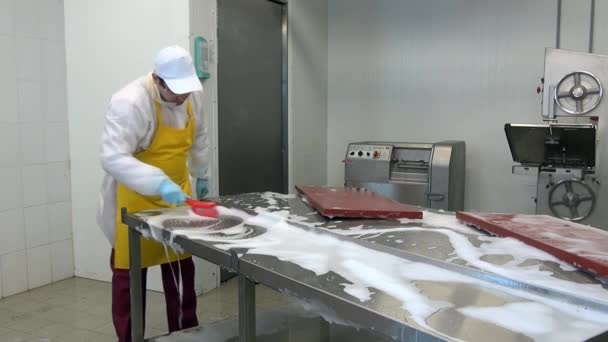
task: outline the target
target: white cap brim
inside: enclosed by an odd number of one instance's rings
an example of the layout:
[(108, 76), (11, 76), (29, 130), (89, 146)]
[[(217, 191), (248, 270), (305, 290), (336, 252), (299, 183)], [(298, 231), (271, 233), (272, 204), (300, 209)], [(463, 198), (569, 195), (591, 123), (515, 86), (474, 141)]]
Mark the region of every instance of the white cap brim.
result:
[(174, 93), (179, 95), (182, 94), (189, 93), (202, 90), (202, 85), (198, 77), (194, 73), (194, 75), (185, 78), (173, 79), (163, 79), (167, 85), (170, 90)]

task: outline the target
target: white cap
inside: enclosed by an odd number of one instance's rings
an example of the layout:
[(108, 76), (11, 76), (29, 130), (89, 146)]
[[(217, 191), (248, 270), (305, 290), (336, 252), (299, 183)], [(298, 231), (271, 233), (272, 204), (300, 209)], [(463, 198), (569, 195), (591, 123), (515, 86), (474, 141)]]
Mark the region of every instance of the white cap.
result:
[(161, 50), (157, 55), (155, 61), (155, 74), (164, 80), (170, 90), (176, 94), (183, 94), (202, 90), (202, 85), (195, 71), (193, 61), (188, 51), (178, 46), (169, 46)]

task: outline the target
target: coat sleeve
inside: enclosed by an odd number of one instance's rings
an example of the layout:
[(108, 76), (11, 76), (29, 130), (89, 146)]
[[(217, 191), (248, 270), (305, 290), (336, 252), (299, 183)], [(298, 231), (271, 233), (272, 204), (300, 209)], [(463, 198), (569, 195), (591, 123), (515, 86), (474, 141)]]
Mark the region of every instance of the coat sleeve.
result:
[(192, 177), (197, 178), (209, 178), (210, 174), (209, 165), (209, 155), (210, 153), (207, 124), (202, 102), (202, 92), (193, 93), (193, 108), (196, 124), (194, 141), (190, 153), (190, 172)]
[(151, 119), (145, 118), (135, 105), (126, 100), (113, 100), (107, 111), (102, 136), (100, 156), (102, 166), (104, 170), (118, 182), (143, 195), (157, 195), (160, 183), (168, 178), (161, 169), (142, 162), (134, 157), (140, 143), (144, 138), (146, 134), (152, 127)]

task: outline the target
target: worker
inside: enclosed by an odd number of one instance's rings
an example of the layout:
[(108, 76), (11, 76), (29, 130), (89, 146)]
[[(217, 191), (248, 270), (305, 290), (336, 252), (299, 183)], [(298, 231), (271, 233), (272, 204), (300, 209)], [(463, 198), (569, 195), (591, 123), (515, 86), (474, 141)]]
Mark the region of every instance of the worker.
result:
[[(196, 180), (197, 198), (203, 198), (208, 192), (208, 138), (202, 107), (202, 85), (196, 74), (190, 54), (183, 47), (171, 46), (163, 49), (157, 54), (153, 71), (131, 82), (112, 96), (105, 118), (100, 151), (101, 164), (106, 173), (103, 182), (98, 204), (98, 222), (112, 246), (110, 261), (112, 273), (112, 311), (114, 327), (120, 342), (131, 341), (131, 334), (128, 229), (121, 221), (120, 210), (125, 207), (130, 212), (184, 205), (184, 201), (191, 196), (191, 177)], [(145, 305), (146, 272), (148, 267), (160, 265), (166, 302), (168, 327), (170, 332), (198, 325), (194, 284), (194, 264), (190, 255), (177, 253), (151, 240), (141, 239), (141, 252), (144, 313)]]

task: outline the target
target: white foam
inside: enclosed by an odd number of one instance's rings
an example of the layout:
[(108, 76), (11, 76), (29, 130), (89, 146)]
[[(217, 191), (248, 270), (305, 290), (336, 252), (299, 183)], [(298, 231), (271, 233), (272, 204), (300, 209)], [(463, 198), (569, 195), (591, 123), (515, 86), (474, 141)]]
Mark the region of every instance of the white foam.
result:
[[(411, 281), (424, 275), (428, 269), (420, 268), (423, 272), (405, 282), (403, 276), (410, 273), (389, 272), (377, 267), (378, 265), (375, 261), (372, 266), (362, 260), (353, 258), (343, 261), (342, 265), (347, 271), (354, 274), (349, 280), (355, 280), (355, 283), (363, 283), (378, 289), (400, 300), (404, 309), (408, 311), (416, 322), (422, 326), (428, 326), (425, 319), (440, 309), (450, 307), (450, 303), (429, 300)], [(380, 258), (396, 271), (403, 267), (395, 264), (391, 255), (373, 255)], [(414, 263), (407, 263), (411, 267)]]
[[(458, 309), (461, 313), (479, 320), (492, 323), (510, 330), (520, 332), (535, 339), (540, 341), (544, 340), (551, 341), (573, 341), (584, 340), (590, 337), (588, 331), (594, 331), (599, 334), (605, 330), (605, 326), (601, 323), (577, 320), (576, 317), (556, 317), (550, 307), (530, 302), (516, 302), (497, 307), (470, 307)], [(554, 334), (558, 329), (561, 334)]]
[(326, 305), (314, 299), (310, 298), (306, 299), (306, 300), (299, 298), (288, 291), (290, 290), (282, 289), (281, 292), (291, 297), (291, 299), (299, 304), (305, 311), (313, 313), (318, 314), (328, 323), (337, 324), (341, 325), (354, 327), (357, 329), (364, 328), (351, 321), (346, 321), (335, 312), (333, 308)]
[[(559, 240), (570, 243), (564, 247), (568, 252), (577, 255), (581, 255), (585, 257), (603, 261), (605, 262), (608, 261), (608, 253), (598, 250), (598, 244), (596, 241), (592, 241), (565, 236), (551, 232), (543, 232), (541, 235), (546, 238)], [(590, 229), (596, 229), (595, 227)]]
[(362, 303), (363, 302), (370, 300), (373, 293), (367, 287), (363, 287), (358, 285), (357, 285), (345, 283), (340, 284), (344, 286), (344, 291), (354, 297), (359, 299)]
[(277, 201), (276, 199), (288, 199), (295, 198), (295, 195), (285, 195), (277, 193), (271, 192), (266, 192), (261, 195), (261, 198), (265, 199), (268, 203), (269, 206), (276, 206), (278, 202)]
[[(460, 312), (483, 321), (488, 321), (511, 330), (515, 330), (520, 331), (530, 336), (534, 336), (543, 335), (557, 328), (555, 320), (549, 307), (535, 303), (510, 303), (500, 307), (488, 307), (474, 308), (472, 307), (459, 309)], [(500, 312), (500, 316), (496, 315), (497, 311)], [(527, 317), (523, 321), (521, 317)]]
[[(514, 279), (524, 280), (529, 283), (570, 293), (579, 296), (588, 296), (608, 302), (608, 291), (604, 290), (599, 284), (580, 284), (553, 277), (551, 272), (539, 270), (539, 265), (525, 266), (521, 265), (530, 260), (551, 261), (559, 264), (562, 269), (575, 269), (549, 254), (511, 238), (489, 238), (479, 247), (474, 246), (466, 236), (449, 229), (432, 229), (417, 227), (396, 227), (398, 228), (354, 230), (332, 230), (332, 232), (344, 235), (361, 237), (365, 235), (373, 236), (379, 233), (402, 232), (422, 232), (442, 234), (448, 238), (456, 254), (470, 265), (483, 270)], [(487, 255), (510, 255), (514, 259), (502, 265), (496, 265), (481, 259)]]
[[(306, 222), (309, 221), (309, 217), (293, 214), (291, 214), (289, 210), (272, 210), (275, 209), (280, 209), (277, 207), (256, 207), (253, 211), (259, 214), (271, 213), (271, 214), (279, 216), (290, 221), (299, 223), (310, 227), (314, 227), (319, 226), (324, 224), (321, 222)], [(312, 212), (312, 214), (316, 214), (316, 212)]]
[(456, 231), (466, 234), (477, 234), (476, 230), (468, 226), (461, 223), (457, 220), (455, 215), (443, 214), (439, 214), (428, 211), (423, 211), (423, 219), (402, 219), (398, 220), (402, 223), (407, 224), (415, 223), (422, 224), (426, 226), (432, 226), (442, 228), (449, 228)]
[[(550, 340), (565, 333), (562, 328), (549, 331), (534, 330), (529, 327), (530, 318), (520, 314), (519, 320), (514, 312), (522, 311), (523, 304), (528, 304), (534, 309), (533, 313), (543, 319), (559, 322), (569, 321), (568, 334), (576, 334), (587, 337), (596, 332), (596, 327), (608, 325), (608, 315), (593, 310), (559, 302), (543, 297), (485, 282), (426, 264), (414, 262), (343, 240), (325, 233), (318, 233), (293, 226), (287, 220), (289, 213), (260, 210), (258, 215), (252, 216), (242, 211), (219, 207), (221, 214), (242, 217), (244, 224), (223, 231), (223, 235), (230, 231), (229, 236), (220, 235), (207, 228), (187, 228), (172, 230), (174, 234), (187, 235), (190, 239), (216, 242), (215, 246), (222, 249), (247, 248), (247, 255), (263, 255), (274, 256), (280, 260), (293, 263), (318, 275), (323, 275), (333, 271), (351, 284), (343, 284), (345, 293), (363, 302), (369, 301), (374, 295), (372, 288), (377, 289), (401, 302), (404, 310), (408, 312), (414, 322), (443, 336), (426, 322), (427, 318), (439, 310), (453, 307), (457, 304), (431, 299), (416, 286), (417, 281), (447, 282), (472, 285), (483, 291), (490, 291), (494, 294), (509, 297), (511, 301), (518, 297), (522, 305), (495, 307), (492, 312), (495, 317), (514, 317), (506, 323), (491, 322), (509, 329), (534, 337), (543, 336)], [(548, 272), (542, 272), (536, 267), (524, 267), (520, 265), (528, 259), (557, 261), (552, 256), (514, 241), (505, 241), (497, 238), (485, 239), (481, 247), (475, 247), (459, 229), (433, 229), (418, 227), (398, 227), (386, 229), (364, 229), (360, 226), (349, 229), (331, 231), (346, 235), (356, 236), (394, 232), (432, 232), (446, 236), (454, 248), (456, 254), (470, 265), (505, 276), (608, 302), (608, 293), (598, 285), (576, 283), (555, 278)], [(513, 254), (513, 260), (499, 266), (480, 260), (486, 253), (503, 254)], [(266, 233), (248, 238), (245, 224), (265, 227)], [(462, 313), (478, 319), (483, 315), (478, 308), (462, 308)], [(155, 216), (147, 222), (162, 222), (161, 218)], [(434, 217), (434, 223), (443, 221)], [(465, 227), (470, 234), (472, 229)]]

